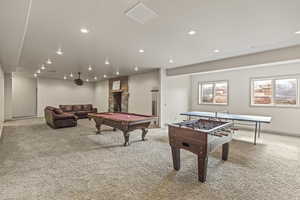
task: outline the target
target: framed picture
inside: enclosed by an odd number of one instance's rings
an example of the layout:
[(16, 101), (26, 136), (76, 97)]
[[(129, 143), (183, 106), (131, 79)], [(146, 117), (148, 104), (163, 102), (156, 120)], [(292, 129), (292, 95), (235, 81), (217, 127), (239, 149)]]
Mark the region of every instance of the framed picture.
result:
[(116, 81), (113, 81), (112, 90), (120, 90), (121, 88), (121, 84), (120, 80)]

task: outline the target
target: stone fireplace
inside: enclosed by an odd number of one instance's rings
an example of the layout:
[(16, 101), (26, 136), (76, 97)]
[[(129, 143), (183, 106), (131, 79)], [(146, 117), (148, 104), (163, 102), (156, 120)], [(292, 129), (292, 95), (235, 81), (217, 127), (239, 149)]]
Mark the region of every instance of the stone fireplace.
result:
[[(129, 97), (128, 88), (128, 76), (124, 77), (113, 78), (109, 80), (109, 112), (128, 112), (128, 101)], [(120, 87), (116, 88), (113, 88), (114, 81), (115, 82), (117, 82), (120, 81)]]

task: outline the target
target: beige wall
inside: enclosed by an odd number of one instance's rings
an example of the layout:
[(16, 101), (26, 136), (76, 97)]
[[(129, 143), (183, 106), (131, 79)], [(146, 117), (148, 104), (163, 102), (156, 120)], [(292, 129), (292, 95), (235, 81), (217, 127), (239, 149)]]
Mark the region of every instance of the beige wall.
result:
[(17, 117), (36, 116), (37, 112), (37, 90), (37, 79), (32, 77), (27, 77), (20, 75), (17, 73), (13, 73), (12, 78), (12, 117)]
[[(108, 80), (100, 81), (96, 83), (85, 83), (85, 85), (81, 87), (75, 86), (72, 81), (68, 81), (55, 79), (43, 78), (38, 78), (38, 116), (43, 116), (43, 110), (46, 105), (57, 106), (61, 104), (92, 103), (100, 111), (108, 111)], [(129, 112), (134, 112), (142, 114), (151, 114), (151, 103), (152, 99), (151, 92), (152, 89), (159, 89), (159, 75), (157, 71), (147, 73), (134, 75), (129, 77)]]
[(94, 88), (95, 88), (94, 93), (94, 103), (93, 103), (95, 107), (97, 107), (99, 112), (106, 112), (108, 111), (108, 107), (109, 87), (108, 80), (103, 80), (105, 81), (96, 82)]
[(155, 72), (152, 72), (140, 74), (129, 76), (129, 100), (128, 111), (133, 113), (146, 114), (151, 115), (152, 113), (152, 94), (151, 90), (155, 89), (159, 89), (159, 75), (158, 71), (153, 71)]
[(160, 102), (159, 106), (160, 114), (160, 127), (165, 127), (166, 123), (167, 123), (166, 118), (167, 118), (166, 115), (167, 112), (166, 107), (166, 88), (167, 88), (166, 84), (167, 80), (166, 69), (164, 68), (160, 68), (159, 72), (159, 76), (160, 88), (159, 86), (160, 94)]
[[(227, 110), (232, 113), (260, 115), (272, 116), (272, 123), (269, 125), (263, 125), (263, 129), (275, 132), (285, 133), (297, 135), (300, 135), (300, 125), (299, 120), (300, 112), (300, 108), (266, 107), (254, 107), (250, 106), (250, 79), (254, 77), (289, 75), (300, 74), (300, 63), (292, 63), (294, 64), (275, 65), (262, 67), (243, 69), (219, 72), (211, 73), (206, 73), (192, 76), (192, 92), (191, 109), (201, 111), (214, 111)], [(201, 81), (213, 81), (216, 80), (229, 80), (229, 106), (220, 106), (198, 105), (198, 83)]]
[[(142, 114), (152, 114), (152, 96), (151, 89), (159, 89), (159, 76), (158, 71), (154, 71), (156, 72), (151, 72), (129, 76), (129, 106), (129, 112), (137, 113)], [(108, 92), (109, 94), (108, 87), (108, 80), (100, 81), (95, 84), (94, 105), (101, 111), (108, 111)]]
[(13, 105), (12, 100), (12, 74), (10, 73), (5, 73), (4, 80), (4, 103), (5, 107), (4, 110), (5, 114), (4, 116), (5, 120), (9, 120), (12, 119), (12, 109)]
[(72, 81), (68, 80), (64, 80), (44, 78), (38, 78), (38, 116), (43, 116), (44, 111), (43, 111), (46, 106), (52, 106), (57, 107), (61, 104), (86, 104), (94, 102), (94, 84), (85, 82), (83, 86), (76, 86)]
[[(162, 71), (158, 71), (135, 75), (129, 77), (129, 112), (133, 112), (143, 114), (151, 114), (151, 102), (152, 98), (150, 90), (154, 89), (159, 89), (161, 93), (160, 103), (161, 101), (160, 107), (163, 108), (160, 114), (162, 116), (161, 119), (162, 124), (174, 122), (183, 118), (178, 115), (182, 112), (189, 111), (190, 103), (191, 80), (190, 76), (186, 76), (168, 77), (165, 74), (165, 70), (160, 70)], [(95, 84), (95, 99), (94, 104), (102, 111), (108, 111), (108, 81), (101, 81)]]
[[(4, 119), (4, 72), (1, 65), (0, 66), (0, 126), (3, 123)], [(0, 134), (1, 136), (1, 132)]]
[(166, 82), (166, 122), (168, 123), (172, 123), (181, 121), (186, 118), (185, 117), (180, 115), (180, 113), (189, 111), (190, 110), (190, 106), (191, 84), (191, 77), (186, 75), (184, 76), (177, 76), (167, 77)]

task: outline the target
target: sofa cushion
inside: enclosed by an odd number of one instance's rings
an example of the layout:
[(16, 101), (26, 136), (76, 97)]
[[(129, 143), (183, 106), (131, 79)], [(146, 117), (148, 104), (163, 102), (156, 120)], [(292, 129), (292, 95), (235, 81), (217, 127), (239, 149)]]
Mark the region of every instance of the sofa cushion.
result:
[(72, 119), (76, 120), (77, 119), (76, 116), (75, 116), (72, 114), (64, 113), (59, 115), (55, 114), (54, 114), (53, 118), (56, 120)]
[(56, 114), (63, 114), (63, 111), (60, 109), (57, 108), (53, 110)]
[(78, 111), (82, 110), (82, 105), (73, 105), (72, 108), (73, 111)]
[(86, 115), (90, 112), (88, 111), (78, 111), (74, 114), (77, 115)]
[(61, 110), (62, 109), (64, 112), (68, 112), (72, 111), (72, 105), (61, 105), (59, 106)]
[(85, 104), (87, 105), (82, 105), (82, 110), (87, 111), (91, 111), (92, 109), (92, 105), (90, 104)]
[(62, 128), (69, 127), (73, 127), (77, 125), (77, 121), (73, 119), (64, 119), (62, 120), (55, 120), (54, 123), (54, 127), (52, 128)]

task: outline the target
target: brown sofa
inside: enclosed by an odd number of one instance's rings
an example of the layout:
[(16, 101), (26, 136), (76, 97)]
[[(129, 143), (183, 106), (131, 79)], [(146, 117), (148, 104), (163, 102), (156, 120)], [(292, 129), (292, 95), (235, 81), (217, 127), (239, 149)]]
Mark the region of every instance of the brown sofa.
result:
[(47, 106), (44, 110), (46, 123), (53, 128), (57, 128), (72, 127), (77, 126), (77, 123), (78, 117), (73, 114), (69, 113), (64, 113), (61, 109), (49, 106)]
[(88, 118), (88, 113), (97, 113), (97, 108), (93, 108), (92, 104), (85, 104), (83, 105), (59, 105), (59, 108), (64, 112), (68, 113), (75, 114), (79, 119)]

